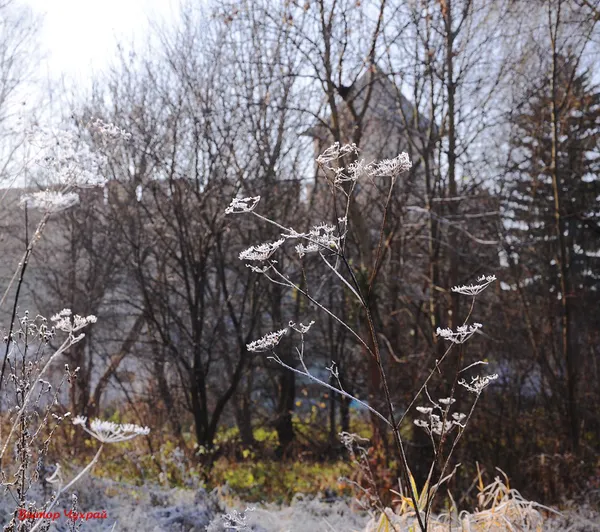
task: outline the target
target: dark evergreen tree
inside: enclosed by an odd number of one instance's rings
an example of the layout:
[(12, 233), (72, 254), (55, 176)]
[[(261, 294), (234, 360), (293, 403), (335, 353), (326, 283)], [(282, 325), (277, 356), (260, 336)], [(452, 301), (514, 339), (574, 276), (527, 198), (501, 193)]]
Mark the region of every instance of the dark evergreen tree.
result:
[[(598, 432), (597, 423), (588, 405), (598, 392), (597, 378), (593, 377), (596, 366), (594, 350), (589, 348), (599, 325), (598, 319), (583, 310), (593, 307), (599, 296), (600, 282), (600, 89), (592, 84), (590, 71), (577, 72), (577, 60), (568, 56), (558, 58), (554, 74), (554, 92), (550, 73), (541, 85), (531, 89), (511, 118), (513, 126), (511, 164), (504, 198), (506, 239), (511, 260), (534, 317), (531, 333), (540, 347), (537, 356), (551, 396), (568, 426), (573, 416), (573, 396), (577, 405), (577, 432), (572, 440), (577, 447), (581, 427)], [(568, 338), (569, 352), (566, 356), (561, 340), (564, 334), (565, 316), (574, 333)], [(553, 124), (557, 124), (556, 155), (553, 161)]]
[[(600, 210), (598, 206), (600, 190), (600, 91), (590, 83), (590, 72), (574, 73), (574, 60), (562, 57), (557, 86), (557, 99), (559, 103), (559, 140), (557, 148), (557, 173), (561, 204), (560, 213), (562, 230), (566, 238), (570, 292), (566, 297), (577, 297), (581, 291), (600, 288)], [(514, 249), (530, 269), (532, 284), (558, 294), (557, 239), (555, 229), (555, 207), (551, 171), (552, 130), (550, 82), (547, 78), (541, 87), (531, 91), (526, 102), (511, 119), (516, 128), (511, 140), (514, 156), (511, 171), (512, 181), (508, 184), (507, 205), (508, 227)]]

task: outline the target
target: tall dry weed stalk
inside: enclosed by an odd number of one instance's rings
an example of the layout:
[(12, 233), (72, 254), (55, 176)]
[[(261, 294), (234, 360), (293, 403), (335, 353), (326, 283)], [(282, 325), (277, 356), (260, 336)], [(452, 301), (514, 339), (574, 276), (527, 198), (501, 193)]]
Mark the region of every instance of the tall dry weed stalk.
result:
[[(305, 338), (314, 322), (304, 324), (291, 322), (286, 326), (248, 344), (248, 351), (269, 353), (268, 358), (286, 369), (327, 389), (354, 401), (380, 420), (392, 435), (397, 458), (401, 466), (400, 490), (403, 502), (410, 506), (420, 529), (425, 532), (430, 524), (433, 502), (440, 488), (454, 473), (449, 470), (453, 453), (468, 424), (481, 393), (498, 375), (479, 375), (476, 370), (486, 362), (479, 361), (456, 370), (449, 396), (439, 398), (430, 396), (428, 384), (444, 363), (452, 350), (460, 347), (481, 329), (482, 324), (470, 321), (476, 298), (496, 279), (493, 275), (480, 277), (473, 285), (453, 287), (453, 291), (471, 298), (470, 309), (462, 325), (455, 330), (437, 328), (437, 335), (448, 343), (448, 347), (432, 368), (411, 402), (402, 409), (394, 404), (387, 377), (388, 371), (381, 356), (379, 335), (373, 316), (369, 295), (373, 287), (373, 276), (370, 283), (361, 282), (362, 277), (356, 266), (361, 261), (351, 256), (347, 242), (355, 217), (352, 203), (360, 184), (368, 180), (388, 189), (375, 256), (380, 258), (386, 245), (384, 231), (389, 205), (399, 176), (411, 168), (409, 157), (404, 153), (393, 159), (371, 164), (360, 158), (356, 145), (340, 145), (336, 143), (316, 159), (327, 178), (335, 209), (342, 199), (342, 211), (334, 213), (332, 221), (321, 220), (308, 231), (300, 231), (283, 225), (259, 212), (260, 197), (234, 198), (226, 210), (227, 214), (251, 215), (280, 230), (278, 240), (255, 245), (241, 252), (239, 256), (252, 271), (265, 277), (270, 281), (306, 298), (319, 312), (328, 316), (349, 332), (360, 347), (375, 361), (381, 382), (384, 408), (378, 409), (344, 389), (338, 367), (333, 362), (326, 369), (330, 376), (328, 383), (310, 370), (305, 351)], [(365, 316), (366, 325), (362, 333), (340, 317), (304, 283), (305, 279), (292, 280), (289, 273), (281, 268), (277, 257), (284, 252), (295, 254), (298, 261), (316, 260), (324, 264), (331, 276), (352, 295)], [(410, 414), (414, 424), (426, 432), (431, 441), (434, 454), (427, 481), (419, 490), (412, 474), (401, 429)], [(363, 441), (357, 435), (342, 433), (341, 438), (355, 462), (369, 480), (366, 488), (359, 486), (372, 506), (383, 513), (386, 509), (377, 491), (377, 479), (369, 466), (368, 452)], [(289, 334), (298, 335), (297, 368), (284, 361), (277, 352), (282, 338)], [(466, 412), (455, 411), (455, 391), (460, 387), (468, 390), (474, 399)]]
[[(37, 131), (30, 138), (31, 157), (27, 161), (31, 172), (39, 176), (40, 191), (23, 194), (20, 201), (26, 213), (26, 221), (30, 209), (41, 211), (41, 217), (31, 238), (26, 231), (25, 251), (0, 299), (0, 309), (7, 300), (11, 289), (15, 288), (11, 311), (11, 318), (3, 338), (2, 361), (0, 368), (0, 403), (3, 415), (0, 421), (0, 480), (4, 493), (13, 499), (14, 509), (11, 520), (3, 529), (8, 532), (30, 532), (49, 529), (51, 522), (62, 514), (54, 510), (61, 496), (93, 468), (106, 444), (122, 442), (149, 432), (149, 428), (94, 420), (88, 424), (86, 418), (74, 417), (61, 406), (62, 390), (76, 378), (79, 368), (71, 368), (66, 364), (57, 372), (63, 354), (84, 338), (83, 329), (96, 322), (96, 316), (80, 316), (65, 308), (47, 320), (41, 316), (31, 317), (28, 311), (18, 316), (21, 291), (33, 249), (42, 237), (50, 217), (61, 211), (74, 207), (79, 202), (78, 189), (106, 185), (103, 175), (105, 157), (101, 151), (95, 152), (71, 133)], [(60, 465), (46, 466), (49, 447), (58, 427), (69, 418), (100, 443), (94, 458), (67, 483)], [(96, 119), (89, 123), (89, 132), (99, 140), (101, 146), (108, 148), (111, 142), (127, 139), (129, 135), (115, 126)], [(42, 486), (43, 490), (31, 490), (36, 484)]]

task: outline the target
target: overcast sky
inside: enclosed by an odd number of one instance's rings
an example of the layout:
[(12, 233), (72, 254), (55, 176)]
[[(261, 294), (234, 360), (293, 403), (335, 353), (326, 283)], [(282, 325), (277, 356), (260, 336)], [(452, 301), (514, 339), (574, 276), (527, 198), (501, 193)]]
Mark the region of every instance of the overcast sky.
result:
[(171, 0), (22, 0), (23, 3), (29, 5), (36, 14), (44, 16), (40, 37), (41, 53), (46, 56), (44, 63), (44, 73), (52, 79), (59, 79), (63, 74), (68, 78), (79, 81), (90, 79), (92, 73), (105, 67), (114, 53), (117, 40), (131, 42), (132, 37), (137, 42), (143, 42), (148, 29), (148, 19), (159, 17), (170, 18), (174, 10), (175, 2)]

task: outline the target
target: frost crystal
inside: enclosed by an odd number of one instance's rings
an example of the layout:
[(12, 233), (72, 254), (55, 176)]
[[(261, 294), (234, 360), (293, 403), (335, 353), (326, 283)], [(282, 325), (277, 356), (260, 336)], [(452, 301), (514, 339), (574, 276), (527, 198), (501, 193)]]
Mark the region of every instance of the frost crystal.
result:
[(490, 284), (496, 280), (496, 275), (491, 275), (489, 276), (482, 276), (477, 279), (477, 284), (466, 285), (458, 286), (451, 288), (452, 291), (463, 295), (474, 296), (478, 295), (486, 289)]
[(250, 531), (251, 529), (246, 522), (247, 518), (246, 512), (252, 512), (256, 509), (253, 507), (248, 507), (241, 513), (236, 510), (223, 516), (227, 530), (242, 531)]
[(91, 315), (84, 317), (78, 315), (72, 316), (72, 311), (69, 309), (63, 309), (63, 310), (51, 317), (51, 319), (54, 323), (54, 328), (69, 333), (75, 332), (81, 329), (91, 323), (96, 323), (98, 317)]
[(455, 425), (454, 423), (448, 420), (442, 421), (439, 415), (434, 414), (430, 413), (428, 421), (418, 419), (414, 420), (414, 424), (419, 427), (423, 428), (431, 434), (442, 435), (443, 433), (447, 433), (453, 429)]
[(456, 399), (452, 398), (448, 397), (450, 398), (442, 398), (438, 400), (439, 403), (443, 405), (448, 406), (456, 402)]
[(471, 379), (471, 383), (467, 383), (463, 378), (457, 383), (467, 389), (468, 391), (477, 395), (480, 395), (483, 390), (494, 380), (498, 379), (498, 374), (494, 374), (483, 377), (476, 376)]
[(241, 252), (239, 256), (240, 260), (261, 261), (266, 260), (284, 243), (285, 239), (282, 238), (272, 243), (264, 243), (256, 246), (252, 246), (249, 248)]
[(86, 432), (99, 441), (103, 443), (116, 443), (126, 441), (134, 438), (140, 435), (146, 435), (150, 433), (149, 427), (143, 427), (133, 424), (119, 424), (98, 419), (91, 421), (89, 429), (86, 426), (87, 418), (83, 416), (78, 416), (73, 419), (73, 425), (81, 425)]
[(328, 164), (333, 161), (337, 160), (348, 154), (352, 154), (356, 155), (360, 152), (355, 144), (348, 144), (340, 146), (341, 145), (337, 142), (331, 146), (324, 151), (316, 160), (318, 164), (326, 167), (332, 169)]
[(297, 324), (291, 321), (289, 323), (289, 327), (298, 332), (302, 334), (304, 334), (309, 331), (309, 330), (315, 322), (313, 321), (304, 326), (301, 322)]
[(307, 237), (309, 243), (306, 245), (302, 244), (298, 244), (295, 248), (300, 257), (303, 257), (305, 254), (319, 251), (319, 249), (339, 249), (340, 240), (339, 236), (334, 235), (335, 227), (324, 223), (313, 227), (307, 234), (297, 236)]
[(231, 201), (230, 206), (226, 208), (225, 213), (228, 214), (246, 213), (251, 212), (254, 210), (261, 198), (259, 195), (255, 197), (239, 198), (235, 198)]
[(60, 464), (56, 463), (56, 467), (55, 470), (51, 476), (45, 478), (46, 482), (50, 483), (51, 484), (57, 484), (60, 486), (62, 483), (62, 473)]
[(382, 160), (373, 167), (372, 172), (372, 176), (395, 177), (409, 170), (412, 166), (412, 164), (407, 153), (402, 153), (393, 159)]
[(251, 352), (259, 352), (268, 351), (272, 349), (280, 343), (282, 337), (286, 334), (288, 329), (286, 328), (278, 331), (272, 332), (267, 334), (261, 338), (252, 342), (247, 345), (247, 350)]
[(123, 129), (118, 127), (112, 123), (108, 123), (99, 118), (92, 117), (89, 124), (91, 130), (97, 132), (102, 136), (112, 140), (119, 140), (117, 139), (130, 140), (132, 134)]
[(72, 192), (65, 193), (54, 191), (49, 191), (47, 190), (21, 196), (19, 204), (25, 206), (47, 212), (53, 213), (65, 210), (75, 205), (79, 202), (79, 194)]
[(448, 328), (442, 329), (438, 327), (436, 333), (439, 336), (447, 340), (457, 344), (461, 344), (467, 341), (478, 329), (482, 327), (482, 324), (478, 323), (474, 323), (473, 325), (465, 325), (457, 327), (457, 331), (455, 332)]
[(83, 188), (88, 187), (103, 186), (107, 180), (102, 176), (102, 169), (106, 163), (106, 157), (96, 151), (92, 151), (89, 145), (83, 142), (75, 135), (67, 131), (39, 130), (33, 143), (38, 145), (39, 151), (34, 161), (45, 170), (45, 178), (50, 186), (73, 187)]

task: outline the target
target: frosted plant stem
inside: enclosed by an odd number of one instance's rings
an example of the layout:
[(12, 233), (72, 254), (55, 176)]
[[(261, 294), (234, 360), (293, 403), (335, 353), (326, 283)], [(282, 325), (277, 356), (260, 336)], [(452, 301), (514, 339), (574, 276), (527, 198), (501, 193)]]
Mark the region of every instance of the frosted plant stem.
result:
[(0, 308), (1, 308), (18, 274), (19, 280), (12, 309), (10, 325), (4, 356), (0, 373), (0, 390), (2, 389), (6, 364), (12, 338), (12, 334), (19, 298), (20, 291), (23, 281), (25, 272), (27, 268), (28, 262), (34, 246), (41, 236), (43, 230), (51, 214), (47, 211), (39, 223), (31, 240), (28, 244), (25, 252), (21, 261), (9, 283), (0, 301)]
[(357, 402), (362, 406), (367, 409), (383, 421), (389, 426), (393, 428), (392, 423), (384, 416), (366, 403), (358, 399), (350, 394), (327, 383), (312, 375), (311, 373), (299, 370), (285, 363), (276, 355), (268, 357), (285, 368), (295, 373), (308, 378), (328, 389)]
[(329, 315), (352, 334), (367, 351), (372, 356), (374, 356), (372, 351), (363, 339), (348, 325), (341, 319), (311, 296), (309, 294), (294, 283), (275, 268), (272, 269), (277, 273), (277, 275), (283, 279), (288, 287), (293, 288), (306, 297), (312, 303)]
[[(90, 463), (73, 479), (63, 488), (60, 488), (57, 493), (49, 507), (45, 509), (45, 513), (49, 513), (59, 500), (60, 496), (72, 486), (86, 474), (89, 472), (98, 460), (104, 446), (105, 445), (101, 444), (96, 454)], [(30, 532), (34, 532), (44, 521), (44, 519), (39, 519), (37, 523), (30, 530)]]
[(350, 284), (337, 270), (333, 265), (329, 263), (325, 257), (321, 253), (320, 255), (322, 260), (336, 275), (346, 286), (346, 287), (350, 289), (353, 294), (362, 305), (364, 302), (360, 295), (356, 291)]
[[(429, 382), (433, 376), (435, 372), (444, 360), (451, 350), (454, 345), (452, 342), (440, 359), (436, 361), (435, 367), (431, 371), (421, 387), (414, 397), (397, 424), (396, 427), (398, 429), (408, 413), (417, 401)], [(463, 323), (465, 326), (472, 313), (474, 306), (475, 302), (475, 298), (474, 296), (468, 313)]]
[[(2, 460), (15, 429), (29, 402), (31, 396), (36, 386), (31, 386), (23, 401), (23, 403), (12, 426), (8, 436), (0, 453), (0, 461)], [(70, 336), (47, 361), (45, 365), (37, 377), (37, 380), (41, 379), (49, 367), (51, 363), (69, 347), (73, 344), (73, 338)]]

